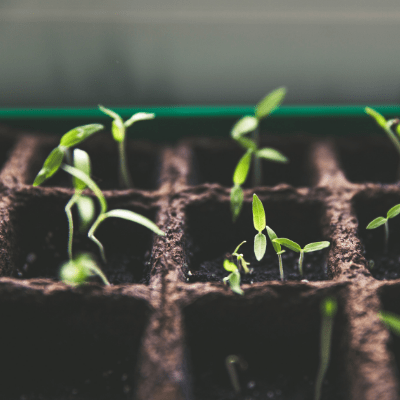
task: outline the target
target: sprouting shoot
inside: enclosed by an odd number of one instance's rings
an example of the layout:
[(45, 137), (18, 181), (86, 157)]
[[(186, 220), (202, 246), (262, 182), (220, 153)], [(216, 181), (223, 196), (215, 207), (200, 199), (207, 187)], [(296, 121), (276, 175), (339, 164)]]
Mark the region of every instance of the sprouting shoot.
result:
[(241, 391), (241, 389), (237, 372), (235, 368), (235, 364), (243, 371), (247, 369), (248, 368), (248, 364), (240, 357), (236, 355), (230, 355), (226, 357), (225, 361), (225, 365), (232, 385), (236, 394), (239, 394)]
[(264, 208), (261, 201), (256, 194), (253, 194), (253, 201), (252, 205), (253, 217), (254, 228), (258, 231), (254, 239), (254, 252), (257, 259), (259, 261), (262, 259), (266, 251), (267, 244), (266, 237), (262, 232), (266, 227), (266, 220)]
[(273, 240), (277, 238), (277, 236), (273, 230), (268, 226), (266, 226), (266, 230), (274, 248), (274, 249), (278, 256), (279, 264), (280, 277), (283, 282), (284, 278), (284, 275), (282, 259), (282, 254), (286, 251), (281, 249), (281, 245)]

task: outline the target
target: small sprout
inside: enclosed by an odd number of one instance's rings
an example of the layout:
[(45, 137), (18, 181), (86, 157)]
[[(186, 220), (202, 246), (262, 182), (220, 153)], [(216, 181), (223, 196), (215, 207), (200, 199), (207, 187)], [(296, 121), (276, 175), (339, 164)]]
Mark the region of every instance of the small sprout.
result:
[(241, 390), (237, 372), (235, 368), (235, 364), (237, 364), (239, 368), (243, 371), (244, 371), (248, 368), (248, 364), (241, 357), (234, 355), (228, 355), (225, 360), (225, 364), (227, 369), (230, 380), (236, 394), (240, 394)]
[(227, 259), (225, 259), (223, 264), (224, 268), (227, 271), (231, 273), (226, 277), (222, 279), (225, 285), (228, 281), (230, 286), (230, 287), (233, 292), (243, 296), (244, 293), (243, 291), (240, 287), (240, 273), (236, 264)]
[(398, 336), (400, 336), (400, 316), (390, 312), (379, 312), (378, 315), (380, 319), (392, 332)]
[(273, 240), (278, 238), (277, 237), (277, 236), (273, 230), (268, 226), (266, 226), (267, 233), (278, 256), (279, 262), (279, 267), (280, 275), (282, 282), (284, 279), (284, 275), (282, 259), (282, 254), (286, 251), (281, 249), (281, 245)]
[(133, 115), (129, 119), (124, 122), (118, 114), (111, 110), (99, 105), (99, 109), (104, 113), (108, 115), (113, 118), (112, 127), (112, 133), (114, 140), (118, 143), (119, 153), (119, 174), (121, 186), (127, 188), (132, 188), (132, 181), (129, 172), (127, 163), (126, 150), (126, 128), (130, 127), (133, 123), (138, 121), (145, 120), (154, 119), (156, 114), (150, 113), (140, 112)]
[(400, 204), (398, 204), (390, 209), (387, 213), (387, 217), (386, 218), (382, 217), (378, 217), (376, 218), (367, 225), (366, 229), (375, 229), (381, 225), (385, 225), (385, 229), (384, 250), (385, 255), (388, 251), (389, 230), (388, 221), (391, 218), (393, 218), (400, 214)]
[(248, 274), (252, 272), (252, 269), (250, 269), (246, 266), (249, 265), (250, 265), (250, 263), (245, 261), (243, 254), (239, 254), (238, 251), (241, 245), (247, 242), (245, 241), (243, 241), (243, 242), (239, 244), (232, 254), (232, 256), (238, 257), (237, 258), (237, 265), (239, 270), (241, 266), (242, 267), (245, 274)]
[(105, 219), (113, 217), (128, 220), (142, 225), (151, 230), (155, 233), (161, 236), (165, 236), (165, 233), (158, 228), (157, 225), (147, 218), (130, 210), (118, 209), (107, 211), (108, 206), (104, 195), (96, 184), (88, 175), (76, 168), (63, 164), (61, 168), (76, 178), (83, 181), (93, 192), (99, 201), (100, 207), (100, 213), (88, 232), (88, 236), (98, 247), (104, 262), (106, 262), (106, 259), (103, 245), (94, 235), (98, 227)]
[(300, 245), (286, 238), (279, 238), (277, 239), (273, 239), (273, 242), (277, 243), (286, 247), (293, 251), (300, 253), (299, 262), (299, 271), (301, 276), (303, 276), (303, 270), (302, 266), (303, 266), (304, 253), (308, 253), (321, 250), (330, 246), (330, 242), (326, 241), (318, 242), (308, 244), (302, 249)]
[(69, 151), (70, 148), (80, 143), (95, 133), (105, 128), (100, 124), (90, 124), (88, 125), (80, 126), (73, 129), (62, 136), (60, 142), (59, 146), (53, 149), (45, 161), (42, 168), (37, 175), (33, 183), (33, 186), (38, 186), (57, 172), (61, 165), (65, 156), (68, 157)]
[[(279, 88), (270, 93), (257, 104), (254, 116), (246, 116), (240, 119), (233, 127), (231, 131), (231, 137), (242, 147), (247, 151), (239, 161), (233, 175), (233, 186), (231, 190), (231, 208), (234, 223), (240, 213), (243, 201), (243, 195), (241, 187), (247, 178), (252, 158), (254, 166), (253, 183), (253, 187), (261, 185), (262, 179), (261, 158), (276, 162), (287, 163), (288, 159), (277, 150), (270, 148), (259, 148), (259, 138), (258, 127), (261, 120), (266, 117), (280, 105), (286, 93), (286, 88)], [(244, 136), (253, 131), (252, 139)]]
[(331, 349), (331, 340), (333, 328), (333, 323), (334, 319), (337, 309), (337, 303), (335, 299), (331, 297), (326, 297), (321, 303), (321, 307), (322, 321), (321, 325), (320, 346), (320, 363), (318, 372), (316, 380), (315, 393), (314, 400), (320, 400), (321, 395), (323, 380), (327, 371), (329, 365)]
[(105, 285), (109, 286), (110, 284), (106, 277), (98, 266), (95, 260), (90, 254), (85, 253), (78, 255), (75, 259), (71, 259), (62, 265), (60, 272), (60, 277), (62, 281), (66, 284), (73, 286), (77, 286), (85, 283), (91, 277), (98, 275)]
[(258, 233), (255, 237), (254, 242), (254, 252), (257, 259), (259, 261), (262, 259), (265, 253), (267, 244), (266, 237), (262, 232), (266, 226), (266, 220), (264, 208), (261, 202), (256, 194), (253, 194), (253, 201), (252, 205), (253, 217), (254, 226)]

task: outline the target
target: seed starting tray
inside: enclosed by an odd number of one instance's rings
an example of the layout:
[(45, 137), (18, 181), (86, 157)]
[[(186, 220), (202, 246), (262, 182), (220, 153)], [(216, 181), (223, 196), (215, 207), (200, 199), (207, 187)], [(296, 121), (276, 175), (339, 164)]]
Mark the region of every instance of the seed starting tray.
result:
[[(3, 368), (0, 398), (9, 400), (64, 399), (88, 400), (123, 399), (153, 400), (282, 399), (312, 399), (319, 362), (320, 302), (329, 295), (338, 300), (338, 311), (334, 321), (330, 366), (323, 387), (323, 399), (386, 400), (399, 398), (400, 340), (392, 335), (380, 321), (377, 313), (382, 310), (400, 313), (400, 281), (395, 272), (375, 274), (369, 267), (369, 254), (378, 254), (383, 246), (383, 230), (365, 231), (367, 223), (400, 202), (400, 188), (396, 178), (398, 158), (385, 139), (317, 139), (299, 135), (287, 136), (284, 140), (271, 136), (265, 144), (280, 150), (291, 160), (288, 165), (263, 163), (265, 186), (254, 188), (245, 185), (243, 210), (237, 222), (232, 224), (230, 210), (230, 189), (233, 170), (243, 151), (228, 140), (196, 139), (184, 140), (174, 147), (129, 142), (128, 156), (135, 189), (119, 190), (113, 186), (117, 176), (116, 148), (108, 132), (95, 135), (80, 146), (91, 155), (93, 176), (103, 190), (110, 208), (124, 208), (139, 212), (153, 220), (166, 233), (165, 237), (156, 236), (141, 226), (117, 219), (108, 220), (99, 228), (98, 237), (103, 242), (109, 264), (101, 267), (113, 285), (107, 288), (97, 281), (74, 289), (57, 280), (57, 269), (67, 258), (68, 227), (64, 207), (73, 193), (68, 176), (58, 173), (41, 188), (31, 185), (45, 158), (58, 143), (58, 138), (16, 131), (3, 127), (1, 131), (0, 264), (0, 317), (1, 361)], [(243, 239), (248, 242), (240, 249), (251, 259), (254, 231), (251, 206), (253, 193), (257, 194), (265, 207), (267, 222), (280, 237), (288, 237), (303, 246), (311, 241), (329, 240), (331, 244), (323, 253), (323, 280), (278, 279), (242, 284), (243, 296), (235, 294), (219, 280), (208, 282), (195, 279), (206, 263), (232, 251)], [(240, 355), (248, 364), (248, 370), (238, 373), (243, 392), (237, 397), (231, 387), (225, 367), (225, 358), (231, 354)], [(396, 245), (400, 238), (400, 221), (390, 220), (390, 256), (396, 258)], [(84, 236), (76, 233), (73, 252), (97, 250)], [(268, 238), (267, 253), (273, 250)]]

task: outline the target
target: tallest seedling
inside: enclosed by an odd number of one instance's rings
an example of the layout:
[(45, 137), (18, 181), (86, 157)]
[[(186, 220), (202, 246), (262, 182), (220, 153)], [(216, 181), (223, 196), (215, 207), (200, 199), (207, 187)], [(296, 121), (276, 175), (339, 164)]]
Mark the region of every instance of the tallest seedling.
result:
[(150, 113), (140, 112), (135, 114), (130, 118), (124, 122), (118, 114), (111, 110), (99, 105), (99, 109), (104, 113), (108, 115), (113, 118), (112, 127), (112, 133), (114, 140), (118, 143), (119, 155), (119, 173), (120, 183), (121, 187), (128, 188), (132, 188), (132, 181), (129, 172), (127, 163), (126, 148), (126, 128), (130, 127), (133, 123), (138, 121), (145, 120), (154, 119), (156, 114)]

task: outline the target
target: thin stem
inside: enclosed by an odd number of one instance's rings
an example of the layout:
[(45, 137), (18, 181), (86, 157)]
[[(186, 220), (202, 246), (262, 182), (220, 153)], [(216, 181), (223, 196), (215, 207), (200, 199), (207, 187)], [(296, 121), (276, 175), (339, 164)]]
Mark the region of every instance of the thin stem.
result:
[(75, 193), (69, 201), (65, 207), (65, 211), (67, 216), (68, 222), (69, 231), (68, 244), (68, 254), (70, 261), (73, 258), (72, 253), (73, 231), (73, 221), (71, 209), (78, 199), (80, 195), (80, 193)]
[(390, 140), (391, 140), (399, 154), (400, 156), (400, 142), (397, 138), (395, 134), (393, 132), (391, 128), (394, 123), (398, 123), (397, 122), (396, 120), (391, 120), (386, 123), (385, 133), (386, 132)]
[(388, 220), (386, 220), (385, 225), (385, 238), (384, 249), (384, 253), (387, 254), (388, 252), (388, 247), (389, 233)]
[(299, 264), (299, 271), (301, 276), (303, 276), (303, 267), (304, 251), (302, 250), (300, 251)]
[(237, 372), (234, 365), (236, 362), (242, 371), (243, 370), (247, 369), (247, 363), (242, 359), (235, 355), (231, 355), (227, 357), (226, 358), (225, 363), (231, 382), (232, 385), (237, 395), (241, 390)]
[(284, 274), (283, 267), (282, 258), (281, 254), (278, 255), (279, 263), (279, 268), (281, 280), (284, 281)]
[(120, 165), (119, 163), (120, 170), (119, 168), (120, 185), (125, 188), (130, 188), (132, 187), (132, 183), (128, 168), (127, 162), (126, 151), (125, 139), (118, 143), (119, 151), (119, 156)]
[[(253, 159), (253, 178), (252, 176), (253, 183), (253, 187), (260, 186), (262, 183), (262, 176), (261, 159), (254, 154)], [(260, 140), (259, 135), (259, 130), (257, 127), (252, 133), (252, 138), (258, 149)]]
[(110, 283), (104, 274), (101, 269), (96, 266), (91, 266), (92, 271), (99, 276), (105, 285), (110, 286)]
[(103, 213), (101, 213), (93, 224), (88, 233), (88, 237), (95, 243), (96, 243), (99, 249), (102, 259), (106, 264), (106, 259), (103, 244), (93, 235), (100, 224), (105, 218)]

